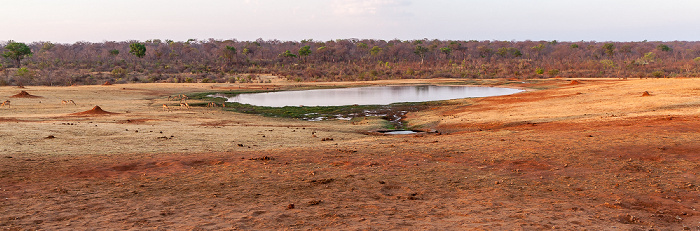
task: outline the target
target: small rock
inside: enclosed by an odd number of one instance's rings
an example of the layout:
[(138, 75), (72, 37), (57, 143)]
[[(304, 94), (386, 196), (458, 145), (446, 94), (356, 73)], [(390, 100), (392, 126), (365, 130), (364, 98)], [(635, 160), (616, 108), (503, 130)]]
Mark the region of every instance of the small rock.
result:
[(313, 200), (306, 202), (311, 206), (320, 204), (322, 201), (323, 200)]
[(288, 209), (294, 209), (295, 207), (296, 206), (292, 203), (288, 205), (287, 208)]

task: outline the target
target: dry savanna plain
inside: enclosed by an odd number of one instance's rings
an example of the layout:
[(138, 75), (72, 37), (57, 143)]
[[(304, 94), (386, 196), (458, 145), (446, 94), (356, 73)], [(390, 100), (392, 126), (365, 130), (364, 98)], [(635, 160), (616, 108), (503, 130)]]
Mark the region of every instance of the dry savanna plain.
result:
[[(700, 78), (645, 79), (590, 79), (488, 80), (467, 82), (460, 79), (399, 80), (370, 82), (298, 83), (272, 77), (269, 84), (172, 84), (166, 83), (55, 87), (0, 87), (0, 101), (10, 100), (11, 104), (0, 107), (0, 230), (318, 230), (535, 230), (550, 229), (573, 230), (700, 230), (700, 210)], [(292, 89), (307, 86), (419, 84), (473, 84), (522, 88), (528, 91), (506, 96), (450, 100), (407, 115), (405, 120), (410, 127), (428, 132), (408, 135), (389, 135), (373, 132), (383, 127), (382, 119), (372, 117), (347, 120), (306, 121), (231, 112), (218, 107), (180, 108), (177, 101), (168, 100), (168, 96), (206, 92), (272, 88)], [(207, 102), (187, 101), (192, 104)]]

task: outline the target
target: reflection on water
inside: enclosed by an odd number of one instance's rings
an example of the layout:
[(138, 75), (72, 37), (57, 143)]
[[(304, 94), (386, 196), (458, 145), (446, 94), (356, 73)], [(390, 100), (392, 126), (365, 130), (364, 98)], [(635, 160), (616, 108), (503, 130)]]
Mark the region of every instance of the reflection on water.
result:
[(242, 94), (228, 98), (227, 102), (235, 102), (260, 106), (280, 107), (287, 106), (335, 106), (352, 105), (356, 104), (361, 105), (384, 105), (401, 102), (422, 102), (477, 97), (483, 97), (513, 94), (522, 91), (517, 89), (486, 87), (460, 86), (431, 86), (424, 85), (420, 86), (383, 86), (352, 88), (325, 89), (298, 91), (291, 91), (245, 94)]
[(395, 135), (403, 135), (410, 134), (414, 134), (418, 133), (416, 131), (408, 130), (398, 130), (394, 131), (384, 132), (384, 134)]

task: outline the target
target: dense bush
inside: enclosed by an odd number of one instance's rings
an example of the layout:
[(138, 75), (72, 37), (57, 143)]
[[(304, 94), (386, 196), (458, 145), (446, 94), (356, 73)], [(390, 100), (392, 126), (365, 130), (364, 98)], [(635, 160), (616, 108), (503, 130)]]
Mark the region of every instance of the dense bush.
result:
[[(285, 77), (293, 81), (334, 81), (415, 78), (536, 78), (560, 76), (565, 77), (647, 77), (700, 76), (700, 42), (600, 42), (508, 41), (458, 41), (422, 40), (400, 41), (343, 39), (331, 41), (297, 41), (260, 40), (254, 41), (218, 40), (175, 42), (118, 42), (59, 44), (40, 42), (28, 44), (34, 54), (21, 60), (23, 70), (19, 70), (15, 59), (3, 59), (0, 63), (0, 84), (35, 84), (48, 85), (99, 84), (106, 81), (125, 82), (257, 82), (250, 75), (273, 74)], [(6, 52), (7, 42), (0, 44), (0, 53)]]

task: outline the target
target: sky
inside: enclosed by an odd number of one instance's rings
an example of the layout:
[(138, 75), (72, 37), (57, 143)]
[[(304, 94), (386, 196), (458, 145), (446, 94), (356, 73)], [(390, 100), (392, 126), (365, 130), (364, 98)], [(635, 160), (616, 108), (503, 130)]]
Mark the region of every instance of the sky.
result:
[(526, 40), (591, 41), (700, 41), (700, 1), (696, 0), (452, 0), (201, 0), (194, 1), (167, 0), (0, 0), (0, 41), (72, 43), (80, 41), (91, 42), (145, 40), (154, 39), (182, 41), (189, 39), (207, 40), (211, 38), (218, 40), (234, 39), (245, 41), (261, 38), (265, 40), (298, 41), (305, 39), (320, 41), (355, 38), (364, 39), (390, 39), (491, 40), (522, 41)]

